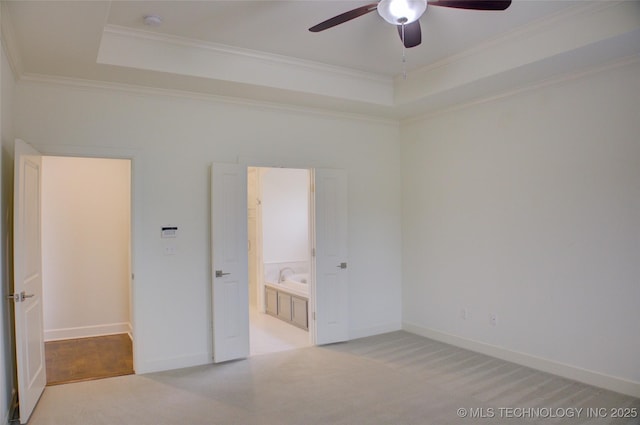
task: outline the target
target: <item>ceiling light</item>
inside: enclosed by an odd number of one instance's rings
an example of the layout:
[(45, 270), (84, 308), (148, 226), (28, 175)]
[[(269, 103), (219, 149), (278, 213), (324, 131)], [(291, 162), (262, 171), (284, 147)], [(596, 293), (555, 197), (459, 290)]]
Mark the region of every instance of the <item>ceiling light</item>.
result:
[(148, 15), (144, 17), (144, 23), (149, 26), (160, 26), (162, 23), (162, 19), (160, 16), (154, 15)]
[(427, 7), (427, 0), (381, 0), (377, 6), (377, 10), (380, 16), (388, 22), (395, 25), (408, 24), (419, 19), (425, 11)]

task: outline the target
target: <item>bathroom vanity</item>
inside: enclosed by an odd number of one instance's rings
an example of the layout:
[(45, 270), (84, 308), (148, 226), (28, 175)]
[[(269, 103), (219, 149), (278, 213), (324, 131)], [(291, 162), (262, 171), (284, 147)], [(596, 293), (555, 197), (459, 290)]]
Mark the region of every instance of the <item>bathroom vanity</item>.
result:
[(303, 297), (290, 292), (276, 284), (267, 284), (265, 287), (265, 295), (266, 313), (278, 318), (305, 330), (308, 330), (308, 298)]

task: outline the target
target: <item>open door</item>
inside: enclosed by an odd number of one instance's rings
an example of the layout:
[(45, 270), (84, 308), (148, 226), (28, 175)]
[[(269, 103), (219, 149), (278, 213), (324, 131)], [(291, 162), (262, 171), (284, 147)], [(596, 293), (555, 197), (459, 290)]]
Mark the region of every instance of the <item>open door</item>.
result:
[(41, 241), (41, 155), (28, 144), (20, 140), (15, 141), (14, 210), (14, 294), (12, 295), (14, 302), (16, 349), (19, 407), (20, 422), (24, 425), (28, 421), (46, 385), (46, 370), (43, 325)]
[(213, 164), (211, 172), (212, 258), (212, 309), (213, 331), (213, 358), (216, 363), (248, 357), (249, 353), (248, 261), (247, 250), (248, 235), (247, 230), (247, 166), (232, 164)]
[(344, 341), (348, 340), (348, 303), (347, 216), (347, 178), (345, 170), (314, 169), (315, 188), (314, 213), (316, 254), (315, 259), (315, 307), (316, 317), (315, 342), (319, 345)]

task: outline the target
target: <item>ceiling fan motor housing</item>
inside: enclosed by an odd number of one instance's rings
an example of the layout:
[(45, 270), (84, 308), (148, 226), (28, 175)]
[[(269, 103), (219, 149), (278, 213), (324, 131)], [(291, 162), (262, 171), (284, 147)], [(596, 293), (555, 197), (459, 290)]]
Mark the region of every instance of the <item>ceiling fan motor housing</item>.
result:
[(411, 23), (419, 19), (424, 13), (427, 7), (427, 0), (382, 0), (378, 3), (377, 10), (380, 16), (386, 21), (394, 25), (407, 24)]

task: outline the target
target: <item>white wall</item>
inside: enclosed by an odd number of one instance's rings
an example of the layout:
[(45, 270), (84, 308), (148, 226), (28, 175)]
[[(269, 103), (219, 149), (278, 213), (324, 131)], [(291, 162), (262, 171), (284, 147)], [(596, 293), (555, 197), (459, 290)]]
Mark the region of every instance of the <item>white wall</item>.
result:
[[(635, 63), (407, 124), (402, 131), (403, 207), (403, 319), (407, 329), (485, 351), (623, 391), (640, 395), (640, 185), (640, 63)], [(498, 326), (489, 325), (489, 314), (498, 314)], [(463, 307), (469, 313), (466, 321), (460, 317)]]
[[(13, 147), (14, 143), (13, 122), (13, 106), (15, 82), (13, 74), (8, 62), (3, 43), (1, 49), (0, 76), (1, 81), (0, 88), (0, 132), (1, 136), (0, 167), (0, 188), (1, 192), (0, 203), (0, 275), (2, 291), (0, 295), (3, 301), (5, 295), (12, 293), (13, 288), (12, 275), (13, 268), (12, 263), (13, 259), (10, 232), (12, 224), (13, 166)], [(15, 386), (13, 368), (14, 359), (12, 310), (9, 303), (2, 301), (0, 305), (0, 339), (2, 343), (0, 347), (0, 418), (5, 424), (9, 414), (9, 409)]]
[(261, 168), (262, 198), (263, 260), (266, 263), (309, 262), (309, 171), (302, 169)]
[(130, 217), (130, 161), (121, 159), (81, 158), (44, 156), (43, 161), (42, 180), (43, 311), (45, 340), (76, 338), (126, 332), (130, 332), (129, 301), (129, 289), (130, 275), (129, 265)]
[[(134, 329), (136, 340), (135, 371), (142, 372), (211, 362), (209, 169), (212, 162), (237, 162), (239, 157), (294, 164), (301, 168), (313, 166), (346, 169), (349, 177), (349, 192), (350, 336), (357, 337), (397, 329), (401, 326), (401, 229), (400, 160), (397, 124), (236, 103), (94, 88), (23, 81), (16, 86), (15, 107), (15, 133), (45, 153), (65, 151), (96, 151), (133, 157), (133, 177)], [(165, 257), (159, 229), (166, 224), (178, 225), (177, 255)]]

